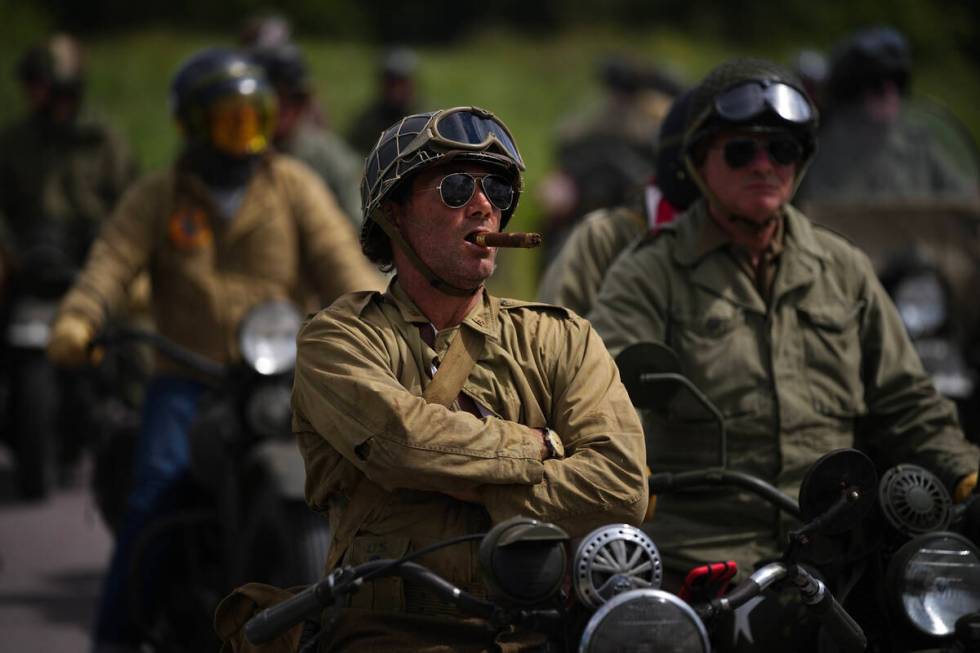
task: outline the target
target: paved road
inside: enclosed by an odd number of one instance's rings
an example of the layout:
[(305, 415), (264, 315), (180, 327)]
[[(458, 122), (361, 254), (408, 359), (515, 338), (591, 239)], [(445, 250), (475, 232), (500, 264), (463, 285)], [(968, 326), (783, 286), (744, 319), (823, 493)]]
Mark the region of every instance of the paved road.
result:
[(87, 653), (91, 647), (89, 633), (102, 576), (111, 549), (111, 539), (95, 509), (91, 496), (82, 488), (58, 491), (47, 501), (36, 503), (12, 502), (10, 461), (5, 451), (0, 451), (0, 650), (18, 652), (48, 651), (62, 653)]

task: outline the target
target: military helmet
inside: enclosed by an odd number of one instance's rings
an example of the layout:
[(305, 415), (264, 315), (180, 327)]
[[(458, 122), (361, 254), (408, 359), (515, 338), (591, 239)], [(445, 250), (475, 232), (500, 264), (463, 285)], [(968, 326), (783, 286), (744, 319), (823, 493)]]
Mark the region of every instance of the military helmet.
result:
[(655, 176), (656, 184), (673, 207), (680, 211), (686, 210), (699, 196), (700, 192), (685, 167), (681, 153), (685, 131), (687, 115), (693, 91), (688, 90), (674, 100), (660, 127), (656, 155), (656, 169)]
[(891, 27), (877, 26), (858, 31), (832, 49), (828, 89), (831, 98), (836, 101), (858, 100), (865, 90), (873, 89), (886, 80), (893, 81), (901, 93), (908, 91), (911, 68), (911, 54), (908, 42), (902, 34)]
[(492, 112), (476, 107), (456, 107), (449, 109), (406, 116), (383, 132), (366, 159), (361, 188), (363, 214), (365, 219), (361, 234), (362, 247), (371, 260), (384, 263), (390, 256), (390, 242), (378, 220), (385, 220), (380, 214), (385, 200), (391, 198), (419, 172), (425, 169), (451, 161), (473, 162), (497, 168), (514, 183), (515, 193), (510, 207), (502, 213), (501, 230), (505, 227), (516, 208), (523, 186), (524, 162), (509, 130)]
[(65, 34), (57, 34), (27, 50), (16, 64), (16, 76), (22, 83), (45, 83), (65, 91), (80, 91), (84, 81), (84, 62), (81, 47), (75, 39)]
[(207, 146), (223, 154), (238, 157), (260, 154), (268, 148), (276, 123), (277, 103), (275, 94), (263, 70), (242, 53), (226, 48), (209, 48), (194, 54), (181, 65), (172, 81), (170, 95), (171, 111), (190, 144)]
[(688, 110), (683, 153), (698, 163), (712, 135), (725, 128), (738, 127), (756, 130), (788, 130), (798, 138), (803, 148), (803, 162), (808, 161), (815, 149), (815, 133), (817, 122), (817, 110), (807, 96), (800, 80), (786, 68), (765, 60), (744, 58), (729, 61), (714, 68), (693, 91)]
[(262, 67), (269, 81), (277, 90), (292, 93), (307, 94), (311, 92), (311, 83), (308, 66), (301, 50), (296, 44), (288, 42), (271, 45), (257, 46), (249, 49), (248, 53), (253, 62)]

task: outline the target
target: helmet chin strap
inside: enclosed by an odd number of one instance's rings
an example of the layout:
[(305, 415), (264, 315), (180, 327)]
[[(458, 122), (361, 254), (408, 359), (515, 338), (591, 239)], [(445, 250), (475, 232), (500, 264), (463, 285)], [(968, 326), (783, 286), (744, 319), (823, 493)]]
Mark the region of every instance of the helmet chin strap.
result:
[(423, 275), (432, 287), (445, 294), (458, 297), (469, 297), (475, 294), (483, 287), (482, 283), (473, 289), (463, 289), (451, 284), (440, 277), (427, 265), (423, 261), (403, 236), (389, 216), (390, 207), (384, 206), (371, 217), (378, 224), (391, 240), (406, 256), (419, 273)]

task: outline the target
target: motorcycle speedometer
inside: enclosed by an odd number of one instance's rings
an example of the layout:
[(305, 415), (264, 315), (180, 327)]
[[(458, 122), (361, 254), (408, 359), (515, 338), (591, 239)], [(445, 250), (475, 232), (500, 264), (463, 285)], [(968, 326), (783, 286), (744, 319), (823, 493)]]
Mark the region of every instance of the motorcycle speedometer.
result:
[(294, 367), (296, 358), (296, 337), (301, 324), (301, 315), (294, 305), (286, 301), (270, 301), (258, 305), (251, 310), (242, 321), (239, 334), (240, 351), (244, 360), (261, 375), (273, 375), (285, 372)]
[(692, 608), (676, 596), (665, 591), (653, 589), (636, 589), (616, 596), (596, 611), (584, 629), (579, 649), (579, 653), (607, 653), (623, 651), (654, 651), (658, 653), (707, 653), (710, 649), (708, 636), (704, 625)]
[(980, 553), (972, 543), (961, 535), (950, 532), (935, 532), (922, 535), (908, 542), (896, 552), (889, 565), (887, 575), (886, 596), (892, 597), (892, 609), (919, 633), (932, 637), (947, 637), (953, 634), (957, 620), (963, 616), (980, 610)]
[(933, 271), (923, 271), (903, 278), (894, 288), (894, 303), (912, 339), (933, 334), (946, 323), (948, 312), (946, 292), (941, 280)]

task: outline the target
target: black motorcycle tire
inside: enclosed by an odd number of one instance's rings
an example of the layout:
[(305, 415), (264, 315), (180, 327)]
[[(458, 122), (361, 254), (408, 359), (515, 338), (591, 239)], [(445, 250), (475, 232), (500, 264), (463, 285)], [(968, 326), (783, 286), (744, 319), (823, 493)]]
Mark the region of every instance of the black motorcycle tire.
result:
[(56, 371), (40, 353), (21, 360), (14, 371), (11, 392), (11, 413), (17, 468), (18, 490), (23, 498), (29, 500), (43, 500), (49, 495), (54, 484), (57, 470), (55, 449), (57, 441), (59, 392)]

